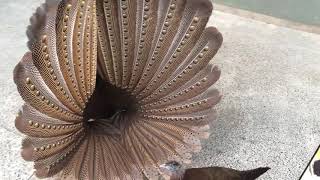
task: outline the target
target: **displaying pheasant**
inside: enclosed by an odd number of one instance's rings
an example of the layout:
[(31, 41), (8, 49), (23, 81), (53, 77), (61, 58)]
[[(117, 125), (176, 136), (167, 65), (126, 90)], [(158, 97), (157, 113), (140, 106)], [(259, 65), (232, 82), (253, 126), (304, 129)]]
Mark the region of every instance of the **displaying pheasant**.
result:
[(17, 129), (27, 135), (22, 144), (22, 156), (25, 160), (34, 162), (35, 174), (40, 178), (56, 176), (62, 179), (141, 179), (144, 175), (152, 180), (158, 177), (161, 164), (173, 160), (190, 163), (191, 153), (199, 151), (201, 147), (200, 140), (208, 137), (209, 123), (215, 119), (215, 112), (213, 108), (219, 101), (221, 97), (216, 89), (210, 88), (219, 78), (220, 70), (208, 63), (217, 52), (222, 42), (222, 36), (215, 27), (205, 27), (212, 11), (211, 0), (47, 0), (30, 19), (31, 23), (27, 30), (29, 50), (15, 68), (14, 77), (18, 90), (25, 102), (15, 122)]
[(271, 168), (267, 167), (262, 167), (250, 170), (244, 171), (239, 171), (234, 169), (221, 167), (212, 167), (196, 168), (192, 168), (186, 169), (179, 163), (175, 161), (170, 161), (170, 162), (160, 165), (160, 166), (162, 173), (164, 173), (168, 180), (254, 180), (263, 174)]

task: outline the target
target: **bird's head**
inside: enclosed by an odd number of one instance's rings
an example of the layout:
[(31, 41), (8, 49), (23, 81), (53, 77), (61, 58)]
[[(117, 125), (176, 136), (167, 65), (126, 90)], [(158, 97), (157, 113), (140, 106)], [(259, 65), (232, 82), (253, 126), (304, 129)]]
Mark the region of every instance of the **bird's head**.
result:
[[(162, 173), (166, 176), (167, 176), (171, 177), (172, 180), (172, 176), (173, 177), (182, 177), (184, 173), (184, 171), (185, 171), (183, 167), (179, 162), (175, 161), (170, 161), (164, 164), (160, 165), (160, 169)], [(178, 179), (180, 178), (176, 178)]]

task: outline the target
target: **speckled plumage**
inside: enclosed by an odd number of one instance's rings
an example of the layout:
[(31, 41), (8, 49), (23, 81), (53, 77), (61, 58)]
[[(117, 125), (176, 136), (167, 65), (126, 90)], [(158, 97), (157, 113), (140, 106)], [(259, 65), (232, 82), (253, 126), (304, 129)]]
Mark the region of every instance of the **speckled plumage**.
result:
[(67, 179), (141, 179), (143, 174), (152, 179), (158, 176), (160, 164), (172, 159), (190, 162), (191, 153), (201, 149), (200, 139), (208, 138), (209, 123), (216, 117), (213, 106), (219, 102), (220, 96), (217, 90), (210, 88), (219, 78), (220, 72), (217, 67), (212, 67), (209, 62), (217, 52), (222, 42), (222, 36), (214, 27), (205, 27), (212, 10), (212, 6), (210, 0), (92, 0), (70, 0), (54, 1), (47, 0), (31, 18), (31, 24), (27, 29), (29, 53), (28, 51), (14, 70), (14, 80), (22, 97), (26, 102), (16, 120), (16, 128), (28, 136), (23, 142), (22, 158), (35, 163), (36, 175), (41, 178), (55, 176)]

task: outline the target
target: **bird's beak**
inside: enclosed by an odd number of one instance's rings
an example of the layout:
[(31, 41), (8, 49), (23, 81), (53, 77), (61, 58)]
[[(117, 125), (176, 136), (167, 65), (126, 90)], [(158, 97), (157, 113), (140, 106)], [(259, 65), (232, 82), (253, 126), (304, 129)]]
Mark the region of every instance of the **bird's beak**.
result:
[(164, 179), (165, 180), (170, 180), (170, 176), (171, 172), (169, 171), (167, 166), (165, 165), (167, 164), (163, 164), (159, 166), (161, 173)]
[(160, 170), (162, 170), (167, 169), (166, 164), (162, 164), (159, 166)]
[(170, 174), (171, 172), (171, 171), (168, 165), (166, 164), (161, 164), (159, 167), (160, 171), (164, 174)]

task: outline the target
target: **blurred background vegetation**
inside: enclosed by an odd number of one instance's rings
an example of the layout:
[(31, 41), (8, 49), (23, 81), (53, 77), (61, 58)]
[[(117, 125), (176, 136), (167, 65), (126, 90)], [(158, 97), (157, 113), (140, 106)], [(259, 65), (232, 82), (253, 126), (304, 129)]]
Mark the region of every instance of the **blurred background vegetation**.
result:
[(251, 11), (279, 18), (297, 22), (310, 25), (316, 25), (320, 26), (320, 0), (212, 0), (216, 3), (224, 5)]

